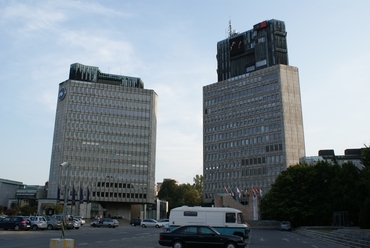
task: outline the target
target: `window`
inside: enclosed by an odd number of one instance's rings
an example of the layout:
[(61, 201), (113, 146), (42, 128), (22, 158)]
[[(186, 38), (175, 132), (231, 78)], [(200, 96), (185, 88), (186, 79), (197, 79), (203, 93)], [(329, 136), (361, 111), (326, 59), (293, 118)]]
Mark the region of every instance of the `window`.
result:
[(225, 216), (225, 222), (228, 223), (235, 223), (235, 213), (226, 213)]
[(184, 214), (182, 215), (187, 216), (197, 216), (197, 212), (193, 211), (184, 211)]

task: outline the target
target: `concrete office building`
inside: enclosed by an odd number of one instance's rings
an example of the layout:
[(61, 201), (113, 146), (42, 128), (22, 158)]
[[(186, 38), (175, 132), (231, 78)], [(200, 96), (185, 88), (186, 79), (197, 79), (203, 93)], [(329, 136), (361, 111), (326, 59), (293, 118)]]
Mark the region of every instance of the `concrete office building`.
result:
[(203, 166), (204, 184), (203, 197), (205, 202), (212, 202), (215, 194), (226, 191), (237, 191), (244, 192), (253, 188), (257, 188), (265, 192), (269, 190), (279, 173), (291, 165), (299, 163), (299, 159), (305, 155), (303, 124), (298, 68), (288, 65), (285, 25), (283, 21), (270, 20), (254, 25), (253, 29), (240, 34), (232, 30), (230, 25), (228, 38), (217, 43), (218, 82), (203, 87)]
[[(128, 216), (132, 205), (140, 205), (154, 202), (156, 142), (157, 108), (157, 94), (152, 90), (144, 89), (144, 84), (140, 78), (102, 73), (98, 67), (84, 65), (76, 63), (71, 65), (69, 79), (59, 84), (59, 89), (49, 177), (48, 199), (54, 199), (62, 203), (64, 199), (65, 185), (68, 184), (68, 213), (88, 217), (97, 215), (112, 216)], [(68, 162), (65, 167), (59, 166), (64, 162)]]

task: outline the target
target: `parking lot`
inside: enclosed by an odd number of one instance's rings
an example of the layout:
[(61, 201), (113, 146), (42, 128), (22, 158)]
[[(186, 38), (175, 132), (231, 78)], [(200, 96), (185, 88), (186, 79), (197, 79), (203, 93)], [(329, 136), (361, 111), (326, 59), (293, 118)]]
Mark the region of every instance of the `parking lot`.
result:
[[(129, 223), (120, 221), (120, 226), (116, 228), (100, 227), (92, 227), (87, 223), (77, 230), (77, 229), (65, 230), (65, 238), (73, 239), (76, 247), (111, 247), (154, 248), (162, 247), (158, 243), (158, 236), (162, 229), (163, 228), (143, 228), (139, 226), (131, 226)], [(61, 230), (39, 230), (35, 231), (31, 230), (27, 231), (0, 230), (0, 241), (2, 247), (17, 248), (23, 247), (42, 248), (49, 247), (51, 239), (60, 238), (61, 236)]]

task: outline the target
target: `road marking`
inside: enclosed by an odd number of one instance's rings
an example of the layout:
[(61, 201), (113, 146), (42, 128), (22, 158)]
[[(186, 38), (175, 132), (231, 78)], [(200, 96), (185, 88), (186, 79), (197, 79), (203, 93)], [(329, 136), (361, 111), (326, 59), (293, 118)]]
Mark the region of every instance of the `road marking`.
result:
[(289, 240), (285, 238), (282, 238), (282, 240), (284, 240), (288, 242), (289, 242)]

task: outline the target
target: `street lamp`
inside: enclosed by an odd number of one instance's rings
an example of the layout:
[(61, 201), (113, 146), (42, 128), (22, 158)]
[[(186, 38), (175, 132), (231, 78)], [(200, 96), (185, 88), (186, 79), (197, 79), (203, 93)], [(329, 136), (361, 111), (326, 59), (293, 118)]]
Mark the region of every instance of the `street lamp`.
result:
[(66, 174), (65, 186), (64, 197), (63, 214), (62, 234), (62, 238), (65, 238), (64, 229), (64, 224), (66, 223), (67, 207), (68, 195), (67, 197), (68, 192), (68, 188), (70, 179), (69, 170), (70, 172), (70, 165), (68, 162), (64, 162), (60, 164), (60, 165), (62, 169), (66, 168), (67, 169)]

